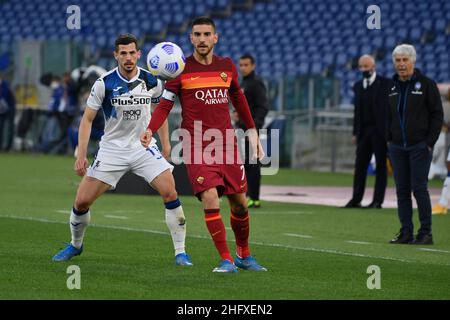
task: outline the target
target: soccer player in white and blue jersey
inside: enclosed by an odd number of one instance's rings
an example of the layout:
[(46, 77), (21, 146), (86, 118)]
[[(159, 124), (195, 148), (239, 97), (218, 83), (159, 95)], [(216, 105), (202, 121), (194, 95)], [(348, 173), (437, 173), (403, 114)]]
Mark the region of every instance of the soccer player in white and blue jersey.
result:
[[(115, 42), (114, 56), (119, 66), (110, 71), (97, 80), (93, 86), (79, 129), (79, 147), (74, 169), (79, 176), (84, 176), (79, 186), (70, 217), (71, 242), (53, 257), (53, 261), (66, 261), (82, 253), (85, 230), (90, 220), (90, 207), (98, 197), (108, 190), (116, 187), (117, 183), (126, 172), (131, 171), (145, 179), (162, 197), (165, 205), (166, 222), (171, 234), (175, 251), (175, 261), (177, 265), (193, 266), (190, 258), (185, 251), (186, 224), (183, 210), (176, 191), (172, 173), (173, 167), (166, 159), (170, 154), (170, 146), (167, 120), (164, 126), (158, 132), (164, 150), (161, 155), (154, 139), (147, 149), (141, 145), (139, 137), (141, 132), (145, 130), (151, 116), (151, 108), (158, 102), (163, 90), (163, 83), (147, 71), (136, 66), (141, 55), (136, 38), (129, 33), (118, 37)], [(101, 140), (99, 150), (93, 163), (88, 167), (87, 150), (93, 120), (101, 108), (105, 117), (105, 132)]]

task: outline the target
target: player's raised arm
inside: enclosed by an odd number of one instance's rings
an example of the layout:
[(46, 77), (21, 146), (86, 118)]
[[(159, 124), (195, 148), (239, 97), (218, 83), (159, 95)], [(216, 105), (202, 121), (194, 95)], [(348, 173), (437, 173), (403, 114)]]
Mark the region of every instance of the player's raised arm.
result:
[(86, 175), (86, 169), (88, 166), (87, 154), (87, 150), (91, 132), (93, 122), (97, 114), (97, 110), (87, 107), (84, 112), (79, 128), (79, 132), (78, 141), (79, 139), (78, 148), (78, 153), (77, 158), (75, 162), (74, 169), (77, 175), (82, 176)]

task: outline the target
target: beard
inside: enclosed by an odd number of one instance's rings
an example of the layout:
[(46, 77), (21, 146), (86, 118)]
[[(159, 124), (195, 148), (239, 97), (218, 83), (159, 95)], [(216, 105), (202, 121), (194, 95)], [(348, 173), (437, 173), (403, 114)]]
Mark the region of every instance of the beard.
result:
[(132, 64), (126, 65), (124, 64), (122, 68), (124, 68), (122, 69), (128, 72), (130, 72), (134, 71), (135, 67), (136, 69), (136, 64)]
[[(209, 47), (200, 47), (202, 48), (197, 47), (196, 50), (197, 54), (202, 57), (205, 57), (209, 55), (213, 48), (213, 46)], [(205, 51), (199, 51), (201, 50), (207, 50)]]

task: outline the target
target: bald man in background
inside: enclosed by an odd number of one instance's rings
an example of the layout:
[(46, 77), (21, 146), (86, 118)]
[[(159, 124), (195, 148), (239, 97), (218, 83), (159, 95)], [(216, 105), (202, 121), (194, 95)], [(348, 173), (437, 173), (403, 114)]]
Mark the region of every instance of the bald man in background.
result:
[(387, 150), (387, 146), (385, 134), (386, 116), (386, 111), (388, 104), (388, 94), (393, 84), (391, 80), (381, 76), (376, 73), (376, 67), (374, 58), (369, 55), (364, 55), (359, 58), (358, 66), (363, 79), (355, 83), (353, 88), (354, 92), (354, 117), (352, 142), (357, 145), (353, 186), (353, 194), (351, 199), (343, 208), (361, 208), (361, 202), (364, 195), (368, 165), (369, 165), (372, 155), (375, 154), (376, 164), (376, 179), (373, 200), (369, 205), (363, 208), (370, 208), (381, 209), (384, 199), (387, 182), (387, 167), (386, 162)]

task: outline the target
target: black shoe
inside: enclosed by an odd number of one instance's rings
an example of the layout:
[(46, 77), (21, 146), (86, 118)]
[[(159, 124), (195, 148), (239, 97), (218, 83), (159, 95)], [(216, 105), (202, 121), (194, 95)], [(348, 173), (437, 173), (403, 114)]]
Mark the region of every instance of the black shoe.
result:
[(363, 207), (365, 208), (372, 209), (382, 209), (382, 207), (381, 203), (375, 202), (373, 202), (371, 203), (368, 205)]
[(410, 244), (419, 245), (431, 245), (435, 244), (433, 242), (432, 234), (418, 234), (416, 237)]
[(342, 208), (359, 208), (363, 207), (361, 205), (361, 203), (355, 203), (354, 201), (350, 200), (345, 206), (339, 207)]
[(413, 241), (414, 239), (412, 234), (410, 233), (404, 233), (400, 232), (398, 233), (397, 233), (394, 239), (390, 240), (389, 244), (407, 244)]

